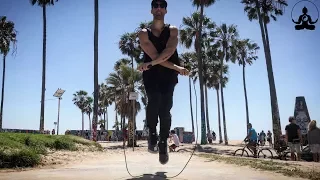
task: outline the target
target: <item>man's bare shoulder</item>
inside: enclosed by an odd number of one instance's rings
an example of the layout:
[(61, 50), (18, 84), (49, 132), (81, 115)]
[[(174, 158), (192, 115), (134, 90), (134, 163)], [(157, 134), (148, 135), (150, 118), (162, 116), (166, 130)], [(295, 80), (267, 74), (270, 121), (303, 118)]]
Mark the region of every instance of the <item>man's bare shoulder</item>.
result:
[(148, 34), (148, 33), (147, 29), (144, 28), (142, 29), (138, 32), (138, 37), (141, 38), (145, 38)]
[(170, 32), (172, 36), (177, 36), (178, 34), (178, 28), (176, 26), (172, 25), (170, 25), (169, 28)]

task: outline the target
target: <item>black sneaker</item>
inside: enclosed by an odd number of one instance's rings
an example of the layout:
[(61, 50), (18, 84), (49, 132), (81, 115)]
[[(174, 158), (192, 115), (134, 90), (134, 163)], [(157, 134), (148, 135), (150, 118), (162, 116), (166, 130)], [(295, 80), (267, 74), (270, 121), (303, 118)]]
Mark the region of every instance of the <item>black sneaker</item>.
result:
[(149, 135), (148, 144), (148, 152), (152, 153), (154, 154), (158, 152), (157, 139), (157, 135), (154, 133), (153, 133)]
[(168, 162), (169, 158), (168, 153), (168, 149), (167, 140), (160, 140), (158, 145), (159, 149), (159, 162), (164, 165), (165, 164)]

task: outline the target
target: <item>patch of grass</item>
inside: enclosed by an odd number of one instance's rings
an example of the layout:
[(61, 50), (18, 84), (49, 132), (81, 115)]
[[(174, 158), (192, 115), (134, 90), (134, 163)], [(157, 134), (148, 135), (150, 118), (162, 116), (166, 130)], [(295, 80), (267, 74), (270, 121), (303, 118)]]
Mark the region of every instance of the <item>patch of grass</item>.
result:
[(245, 158), (233, 157), (211, 154), (199, 154), (200, 157), (202, 157), (210, 159), (211, 161), (215, 161), (222, 162), (229, 164), (233, 164), (241, 166), (248, 166), (252, 168), (266, 171), (270, 171), (283, 174), (284, 175), (292, 177), (297, 177), (304, 178), (312, 180), (320, 180), (320, 171), (304, 171), (298, 168), (296, 164), (294, 165), (287, 163), (276, 162), (271, 160), (266, 161), (266, 160), (253, 159)]
[(75, 151), (80, 150), (77, 145), (80, 145), (88, 147), (92, 150), (96, 150), (101, 151), (102, 149), (101, 145), (97, 143), (78, 137), (69, 135), (67, 136), (57, 136), (38, 134), (11, 133), (10, 133), (0, 133), (0, 168), (28, 167), (32, 167), (38, 165), (41, 160), (41, 155), (46, 155), (49, 150), (62, 150)]

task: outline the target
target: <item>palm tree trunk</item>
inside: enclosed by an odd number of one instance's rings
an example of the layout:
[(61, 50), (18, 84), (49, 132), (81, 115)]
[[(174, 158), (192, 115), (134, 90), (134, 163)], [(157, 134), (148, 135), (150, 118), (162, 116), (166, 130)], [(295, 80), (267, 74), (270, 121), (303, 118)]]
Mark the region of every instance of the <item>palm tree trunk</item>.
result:
[(45, 89), (46, 77), (46, 6), (44, 3), (43, 8), (43, 54), (42, 78), (42, 85), (41, 100), (41, 104), (40, 121), (40, 127), (39, 129), (42, 134), (44, 130), (44, 115), (45, 93), (46, 87)]
[(192, 133), (194, 136), (194, 123), (193, 114), (192, 99), (192, 95), (191, 80), (192, 82), (191, 77), (189, 77), (189, 95), (190, 109), (192, 125)]
[(269, 44), (266, 39), (266, 33), (267, 27), (265, 26), (264, 28), (264, 24), (262, 20), (259, 3), (258, 0), (256, 0), (256, 7), (258, 14), (259, 23), (263, 42), (265, 55), (267, 70), (269, 83), (270, 95), (271, 103), (272, 119), (274, 138), (274, 147), (278, 149), (280, 137), (282, 133), (281, 134), (281, 129), (279, 111), (277, 99), (275, 84), (274, 80), (272, 64), (271, 55), (270, 51)]
[[(245, 70), (245, 63), (243, 63), (243, 81), (244, 93), (245, 99), (246, 115), (246, 125), (247, 123), (246, 128), (247, 126), (248, 125), (250, 121), (249, 120), (249, 114), (248, 103), (247, 94), (246, 85)], [(248, 130), (247, 128), (247, 132), (248, 134)]]
[(90, 133), (92, 131), (91, 120), (91, 114), (88, 114), (89, 120), (89, 127)]
[(2, 83), (1, 98), (1, 102), (0, 117), (0, 133), (2, 129), (3, 110), (4, 98), (4, 93), (5, 77), (6, 61), (6, 52), (3, 56), (3, 70)]
[[(195, 94), (195, 96), (196, 100), (195, 98), (196, 104), (196, 117), (197, 115), (197, 106), (198, 98), (197, 100), (196, 86), (194, 81), (193, 83), (193, 87)], [(194, 135), (193, 137), (193, 141), (195, 141), (196, 140)], [(197, 127), (197, 132), (198, 132), (198, 128)], [(196, 123), (197, 123), (197, 122), (196, 121)], [(198, 134), (198, 133), (197, 133), (197, 134)]]
[[(224, 133), (225, 145), (228, 145), (228, 139), (227, 134), (226, 121), (225, 112), (224, 101), (223, 86), (222, 84), (220, 88), (221, 94), (222, 111), (223, 123)], [(226, 54), (226, 50), (224, 50), (225, 52), (223, 58), (221, 58), (221, 62), (219, 63), (221, 63), (220, 74), (220, 82), (224, 83), (223, 82), (223, 68), (224, 58)]]
[(210, 126), (209, 119), (208, 104), (208, 95), (207, 90), (207, 86), (206, 83), (204, 88), (205, 90), (205, 98), (206, 104), (205, 105), (206, 109), (205, 107), (206, 113), (206, 120), (207, 128), (207, 132), (210, 133)]
[[(280, 139), (281, 134), (282, 136), (281, 124), (279, 112), (279, 109), (277, 99), (277, 95), (276, 90), (273, 73), (272, 62), (270, 46), (268, 32), (267, 24), (266, 24), (264, 20), (264, 26), (266, 38), (266, 42), (268, 55), (270, 59), (269, 63), (270, 63), (269, 65), (272, 72), (272, 79), (271, 77), (272, 85), (272, 91), (270, 94), (271, 97), (273, 97), (272, 103), (274, 108), (273, 109), (275, 118), (273, 118), (273, 124), (277, 127), (273, 127), (274, 130), (272, 131), (276, 131), (278, 132), (276, 136), (277, 136), (277, 143)], [(272, 96), (271, 94), (272, 92)]]
[[(127, 146), (130, 147), (130, 146), (132, 147), (136, 145), (136, 142), (134, 137), (135, 133), (135, 104), (136, 100), (131, 100), (132, 105), (132, 109), (131, 118), (128, 119), (128, 142)], [(132, 79), (132, 85), (131, 92), (134, 92), (134, 60), (132, 54), (131, 57), (131, 61), (132, 75), (131, 73)]]
[(84, 112), (82, 112), (82, 129), (81, 134), (83, 138), (84, 136)]
[(93, 118), (93, 123), (92, 121), (93, 129), (93, 141), (96, 141), (97, 135), (97, 129), (98, 111), (98, 101), (99, 93), (98, 74), (98, 31), (99, 13), (99, 7), (98, 0), (95, 0), (94, 3), (94, 99)]
[(204, 92), (203, 85), (204, 84), (203, 77), (203, 66), (201, 50), (202, 32), (203, 17), (204, 11), (204, 4), (205, 3), (201, 2), (200, 15), (200, 19), (198, 32), (197, 39), (196, 44), (197, 42), (197, 49), (196, 47), (198, 62), (198, 74), (199, 78), (200, 94), (201, 112), (201, 144), (203, 145), (207, 144), (206, 131), (205, 112)]
[(121, 120), (121, 123), (120, 128), (122, 132), (124, 129), (125, 123), (125, 119), (123, 115), (120, 116)]
[(106, 127), (105, 124), (106, 126), (106, 121), (105, 116), (106, 118), (105, 113), (104, 111), (102, 115), (103, 119), (102, 117), (103, 121), (103, 125), (104, 127), (104, 131)]
[(118, 122), (118, 118), (117, 113), (118, 111), (117, 110), (116, 97), (115, 95), (115, 100), (114, 104), (115, 110), (115, 121)]
[(218, 126), (219, 132), (219, 143), (221, 144), (223, 142), (222, 137), (221, 123), (220, 110), (220, 102), (219, 93), (219, 89), (216, 89), (217, 100), (218, 114), (218, 124), (219, 128)]
[(108, 107), (106, 107), (105, 118), (105, 123), (104, 121), (105, 125), (105, 128), (108, 132)]

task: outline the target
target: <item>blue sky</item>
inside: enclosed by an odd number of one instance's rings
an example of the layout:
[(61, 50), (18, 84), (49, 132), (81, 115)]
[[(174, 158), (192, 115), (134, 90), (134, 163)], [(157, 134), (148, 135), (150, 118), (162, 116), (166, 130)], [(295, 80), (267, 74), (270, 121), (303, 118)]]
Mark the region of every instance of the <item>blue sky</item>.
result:
[[(53, 94), (59, 87), (66, 90), (61, 102), (60, 133), (62, 133), (67, 129), (81, 129), (81, 111), (72, 103), (73, 93), (79, 90), (93, 91), (93, 42), (94, 8), (93, 1), (82, 1), (78, 3), (70, 0), (61, 0), (53, 7), (47, 8), (47, 68), (46, 99), (53, 99)], [(0, 15), (6, 15), (8, 20), (14, 21), (18, 32), (18, 51), (15, 57), (7, 56), (3, 126), (7, 128), (18, 128), (39, 129), (41, 86), (42, 60), (42, 9), (37, 6), (32, 6), (27, 0), (1, 0)], [(320, 85), (319, 81), (320, 73), (316, 67), (320, 68), (319, 55), (320, 25), (313, 31), (295, 31), (291, 18), (291, 9), (296, 1), (291, 0), (284, 15), (278, 18), (278, 22), (273, 22), (268, 25), (274, 73), (278, 99), (282, 130), (287, 123), (288, 116), (293, 115), (296, 96), (305, 96), (311, 118), (320, 121), (320, 111), (319, 107), (320, 95)], [(218, 1), (211, 7), (205, 9), (205, 14), (218, 24), (224, 23), (237, 25), (241, 38), (249, 38), (260, 45), (261, 49), (258, 53), (259, 58), (251, 67), (247, 67), (246, 72), (250, 119), (254, 127), (258, 131), (272, 129), (269, 88), (265, 60), (259, 26), (256, 21), (250, 22), (243, 10), (243, 5), (237, 1)], [(133, 31), (140, 22), (152, 20), (150, 12), (150, 0), (127, 1), (108, 1), (100, 0), (99, 39), (99, 81), (103, 82), (112, 70), (114, 63), (119, 59), (126, 56), (121, 54), (117, 46), (121, 34)], [(226, 116), (229, 139), (242, 139), (245, 135), (245, 106), (242, 79), (242, 68), (235, 64), (230, 64), (230, 80), (225, 90), (225, 102)], [(176, 88), (174, 98), (174, 106), (171, 111), (173, 118), (172, 127), (179, 127), (184, 126), (187, 130), (191, 130), (188, 90), (188, 78), (179, 76), (179, 83)], [(180, 27), (182, 21), (182, 17), (189, 16), (195, 9), (188, 0), (181, 1), (168, 0), (168, 12), (164, 22)], [(57, 110), (58, 100), (48, 100), (45, 104), (45, 130), (54, 128), (53, 122), (57, 120)], [(217, 107), (215, 91), (209, 89), (209, 113), (211, 127), (217, 132)], [(113, 124), (115, 115), (112, 105), (109, 109), (109, 129)], [(139, 130), (143, 127), (142, 119), (145, 111), (141, 111), (136, 119)], [(296, 18), (301, 11), (301, 5), (297, 5), (292, 15)], [(314, 7), (310, 6), (310, 15), (314, 18), (317, 14)], [(179, 46), (179, 54), (188, 50)], [(86, 116), (84, 128), (88, 128), (88, 121)], [(200, 105), (198, 105), (198, 118), (200, 122)], [(320, 8), (320, 1), (315, 1), (316, 5)]]

